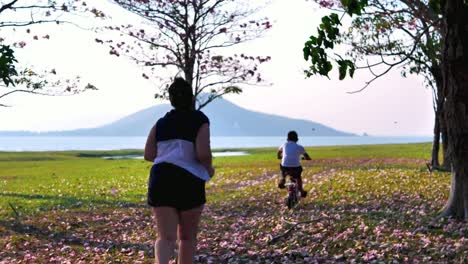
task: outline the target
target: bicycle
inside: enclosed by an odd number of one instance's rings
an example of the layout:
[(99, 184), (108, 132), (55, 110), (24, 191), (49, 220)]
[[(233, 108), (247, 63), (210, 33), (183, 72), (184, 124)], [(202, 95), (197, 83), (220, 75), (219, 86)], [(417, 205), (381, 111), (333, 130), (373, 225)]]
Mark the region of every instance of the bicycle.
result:
[[(280, 164), (283, 179), (278, 186), (280, 189), (287, 187), (288, 189), (288, 195), (286, 199), (286, 204), (289, 210), (298, 204), (301, 197), (305, 197), (307, 193), (303, 193), (304, 191), (300, 191), (299, 188), (296, 177), (301, 177), (302, 168), (301, 166), (297, 167), (284, 167)], [(302, 160), (311, 160), (310, 156), (305, 152), (303, 154)], [(282, 159), (282, 153), (281, 148), (277, 154), (277, 159)], [(290, 181), (287, 183), (284, 182), (287, 175)]]
[(297, 185), (296, 179), (290, 176), (290, 178), (289, 176), (290, 181), (284, 185), (288, 188), (288, 195), (286, 199), (286, 206), (289, 208), (287, 209), (291, 209), (296, 206), (299, 202), (301, 197), (301, 193), (298, 188), (298, 183)]

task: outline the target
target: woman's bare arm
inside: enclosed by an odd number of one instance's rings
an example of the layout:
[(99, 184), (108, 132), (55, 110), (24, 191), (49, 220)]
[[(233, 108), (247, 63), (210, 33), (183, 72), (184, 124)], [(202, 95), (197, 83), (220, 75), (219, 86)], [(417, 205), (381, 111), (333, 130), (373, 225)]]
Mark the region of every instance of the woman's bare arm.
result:
[(146, 143), (144, 153), (144, 159), (147, 161), (153, 162), (157, 155), (156, 133), (156, 125), (154, 125), (149, 134)]
[(209, 124), (205, 122), (200, 128), (197, 135), (196, 140), (196, 152), (197, 158), (202, 165), (207, 169), (210, 176), (211, 177), (213, 176), (214, 172), (214, 170), (212, 166), (212, 154), (210, 144), (210, 135)]

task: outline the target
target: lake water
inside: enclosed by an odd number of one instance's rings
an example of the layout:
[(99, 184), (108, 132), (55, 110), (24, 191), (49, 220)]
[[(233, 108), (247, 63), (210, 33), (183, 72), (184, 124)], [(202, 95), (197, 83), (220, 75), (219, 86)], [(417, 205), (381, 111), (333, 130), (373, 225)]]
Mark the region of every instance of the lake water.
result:
[[(243, 151), (222, 151), (220, 152), (214, 152), (212, 153), (213, 157), (224, 157), (243, 156), (248, 155), (248, 153)], [(143, 159), (144, 157), (140, 155), (123, 155), (121, 156), (118, 155), (114, 156), (102, 156), (103, 159), (111, 160), (120, 159)]]
[[(45, 137), (47, 136), (29, 137), (0, 137), (0, 151), (52, 151), (75, 150), (108, 150), (131, 149), (143, 149), (146, 141), (146, 137)], [(346, 145), (388, 144), (429, 142), (433, 141), (431, 137), (384, 137), (356, 136), (354, 137), (300, 137), (298, 143), (305, 146), (323, 146)], [(234, 148), (278, 147), (285, 141), (285, 137), (212, 137), (211, 144), (213, 149)]]

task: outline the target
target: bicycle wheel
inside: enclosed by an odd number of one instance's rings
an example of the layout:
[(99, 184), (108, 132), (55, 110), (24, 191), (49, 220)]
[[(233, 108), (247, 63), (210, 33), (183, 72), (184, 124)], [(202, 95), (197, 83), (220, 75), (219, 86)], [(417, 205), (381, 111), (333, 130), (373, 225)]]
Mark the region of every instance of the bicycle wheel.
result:
[(292, 197), (290, 195), (289, 197), (288, 195), (286, 204), (288, 209), (292, 209), (294, 206), (294, 202)]
[(295, 194), (293, 196), (293, 206), (297, 205), (299, 200), (298, 199), (297, 192), (295, 192)]
[(293, 190), (291, 193), (290, 191), (287, 199), (287, 205), (288, 209), (292, 209), (297, 203), (298, 201), (297, 196)]

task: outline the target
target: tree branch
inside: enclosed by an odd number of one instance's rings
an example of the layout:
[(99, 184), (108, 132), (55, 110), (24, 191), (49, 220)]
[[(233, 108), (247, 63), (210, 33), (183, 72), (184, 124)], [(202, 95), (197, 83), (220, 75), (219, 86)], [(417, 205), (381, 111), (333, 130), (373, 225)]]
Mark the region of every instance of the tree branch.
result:
[(16, 2), (18, 2), (18, 0), (15, 0), (11, 2), (3, 5), (0, 9), (0, 13), (1, 13), (6, 10), (9, 9), (11, 9)]
[(19, 92), (26, 93), (35, 94), (44, 95), (48, 95), (50, 94), (40, 93), (33, 90), (17, 89), (9, 92), (3, 93), (5, 94), (0, 95), (0, 98), (6, 97), (8, 95)]
[(297, 222), (290, 222), (283, 219), (281, 219), (285, 222), (289, 224), (292, 224), (292, 228), (291, 226), (287, 231), (282, 234), (276, 236), (271, 239), (266, 243), (269, 245), (271, 245), (275, 243), (281, 239), (281, 238), (286, 237), (290, 233), (298, 226), (304, 224), (312, 223), (316, 222), (321, 219), (315, 219), (307, 221)]
[(430, 26), (428, 26), (425, 30), (418, 35), (414, 42), (412, 50), (402, 59), (398, 62), (394, 63), (388, 63), (384, 60), (383, 56), (381, 56), (382, 62), (388, 66), (389, 66), (385, 71), (380, 74), (376, 75), (374, 73), (374, 78), (367, 82), (365, 86), (358, 90), (352, 91), (346, 93), (353, 94), (358, 93), (363, 91), (364, 90), (373, 82), (386, 74), (394, 67), (403, 63), (409, 59), (411, 58), (411, 56), (417, 48), (422, 36), (424, 35), (427, 30), (429, 30)]

